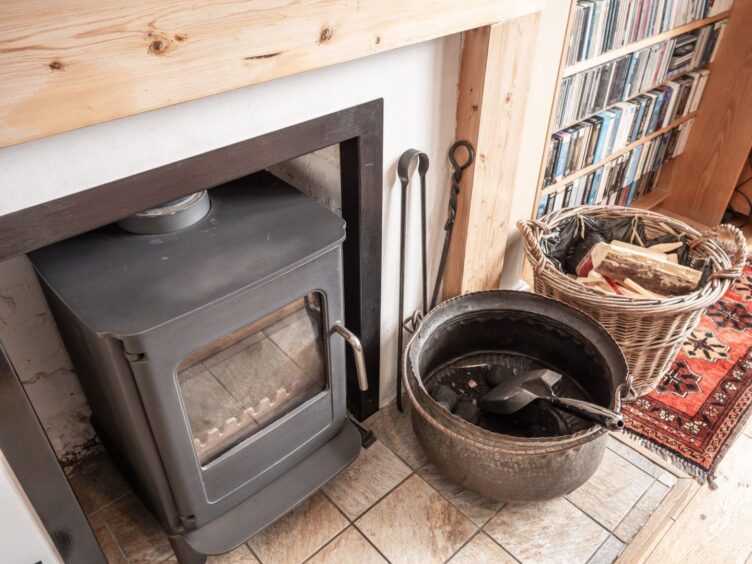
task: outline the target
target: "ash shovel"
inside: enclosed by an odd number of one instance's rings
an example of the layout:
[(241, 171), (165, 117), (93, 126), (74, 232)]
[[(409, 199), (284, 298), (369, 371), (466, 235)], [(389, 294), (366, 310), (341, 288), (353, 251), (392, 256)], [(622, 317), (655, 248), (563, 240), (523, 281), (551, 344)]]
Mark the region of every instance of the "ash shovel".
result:
[(583, 418), (594, 422), (610, 430), (620, 429), (624, 427), (624, 421), (620, 414), (599, 405), (576, 399), (558, 397), (553, 390), (553, 386), (562, 378), (561, 374), (547, 369), (542, 369), (523, 373), (506, 379), (500, 384), (487, 393), (480, 401), (480, 408), (485, 411), (500, 414), (509, 414), (517, 412), (535, 400), (540, 399), (550, 402), (553, 406)]

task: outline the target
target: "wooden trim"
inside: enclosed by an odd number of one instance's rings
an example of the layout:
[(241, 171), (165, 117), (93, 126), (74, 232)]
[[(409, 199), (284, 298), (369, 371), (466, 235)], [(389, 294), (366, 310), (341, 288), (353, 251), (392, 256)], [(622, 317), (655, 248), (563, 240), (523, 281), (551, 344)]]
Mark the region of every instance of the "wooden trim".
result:
[(448, 297), (472, 291), (499, 287), (510, 214), (510, 206), (519, 158), (519, 133), (524, 126), (524, 117), (529, 91), (532, 68), (529, 57), (534, 51), (537, 40), (540, 16), (536, 13), (513, 21), (466, 32), (464, 37), (457, 116), (456, 138), (469, 140), (476, 149), (476, 163), (465, 172), (459, 197), (457, 221), (454, 230), (444, 282), (444, 296)]
[(582, 176), (588, 174), (593, 171), (618, 157), (631, 151), (637, 147), (661, 135), (687, 121), (695, 117), (695, 113), (691, 113), (676, 119), (667, 126), (641, 138), (595, 163), (581, 169), (565, 177), (561, 180), (540, 190), (539, 198), (551, 193)]
[(609, 51), (598, 56), (574, 64), (566, 67), (563, 73), (563, 77), (567, 77), (619, 58), (625, 55), (639, 50), (694, 30), (709, 24), (729, 17), (730, 11), (725, 11), (710, 17), (685, 24), (668, 31), (629, 44)]
[(381, 271), (372, 265), (381, 265), (383, 142), (383, 99), (366, 103), (112, 182), (9, 214), (0, 217), (0, 261), (106, 225), (140, 211), (205, 188), (210, 188), (264, 169), (273, 165), (331, 145), (340, 144), (342, 214), (347, 224), (347, 237), (343, 247), (343, 265), (345, 296), (345, 325), (359, 336), (363, 344), (370, 389), (363, 393), (358, 389), (352, 356), (348, 352), (348, 400), (355, 415), (363, 419), (378, 409), (380, 362)]
[(752, 0), (736, 0), (714, 62), (710, 66), (710, 74), (693, 126), (682, 154), (668, 164), (661, 174), (659, 188), (669, 190), (672, 194), (664, 204), (667, 209), (705, 225), (717, 225), (721, 220), (752, 146), (752, 35), (748, 26), (752, 18)]
[(63, 5), (53, 0), (5, 0), (0, 27), (0, 147), (7, 146), (138, 113), (351, 60), (533, 13), (541, 9), (541, 0), (409, 0), (360, 0), (356, 2), (328, 0), (299, 0), (295, 2), (270, 0), (205, 1), (175, 0), (96, 2), (89, 0), (67, 0)]
[(649, 556), (674, 522), (674, 517), (686, 504), (701, 487), (693, 478), (681, 477), (662, 501), (658, 507), (648, 519), (637, 534), (624, 549), (617, 560), (618, 563), (627, 563), (631, 564), (646, 561)]
[(668, 472), (677, 478), (677, 482), (619, 556), (617, 563), (627, 563), (644, 562), (672, 525), (674, 520), (701, 487), (696, 480), (655, 453), (647, 449), (634, 439), (622, 433), (612, 433), (611, 438), (625, 444)]

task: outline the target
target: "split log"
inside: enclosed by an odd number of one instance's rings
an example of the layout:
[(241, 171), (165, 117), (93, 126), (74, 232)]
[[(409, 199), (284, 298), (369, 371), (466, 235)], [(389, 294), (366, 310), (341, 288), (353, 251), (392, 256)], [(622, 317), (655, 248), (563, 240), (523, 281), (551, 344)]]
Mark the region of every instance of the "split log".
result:
[(661, 296), (644, 288), (631, 279), (627, 278), (623, 281), (623, 285), (628, 289), (637, 295), (643, 297), (658, 299), (665, 296)]
[(650, 253), (640, 252), (618, 245), (599, 243), (593, 247), (590, 253), (590, 259), (593, 269), (606, 277), (621, 283), (628, 278), (635, 282), (643, 288), (649, 291), (665, 295), (676, 295), (683, 294), (693, 291), (697, 286), (701, 277), (701, 271), (670, 262), (665, 258), (655, 257)]
[(668, 260), (667, 255), (660, 249), (661, 245), (657, 245), (649, 248), (642, 247), (616, 240), (615, 240), (610, 243), (613, 247), (617, 247), (638, 255), (649, 256), (661, 260)]
[(678, 242), (657, 244), (652, 246), (648, 248), (649, 250), (664, 253), (670, 253), (680, 248), (684, 244), (680, 241), (676, 241)]

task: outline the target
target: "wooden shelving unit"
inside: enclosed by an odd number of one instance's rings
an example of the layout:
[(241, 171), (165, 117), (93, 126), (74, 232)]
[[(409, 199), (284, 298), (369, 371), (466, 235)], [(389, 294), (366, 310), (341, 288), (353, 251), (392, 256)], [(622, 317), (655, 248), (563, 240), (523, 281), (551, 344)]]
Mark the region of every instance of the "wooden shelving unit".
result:
[[(568, 123), (566, 123), (560, 127), (555, 127), (552, 122), (549, 133), (552, 134), (558, 131), (565, 129), (589, 118), (604, 110), (598, 110), (598, 111), (587, 114), (580, 118)], [(651, 85), (651, 86), (638, 92), (629, 98), (630, 99), (644, 94), (655, 88), (659, 85)], [(671, 77), (670, 80), (677, 80), (696, 69), (692, 69), (677, 74)]]
[(673, 29), (609, 51), (595, 57), (565, 67), (562, 76), (567, 77), (614, 60), (631, 53), (702, 27), (709, 24), (729, 17), (731, 11), (728, 10), (711, 17), (698, 20), (677, 27)]
[(586, 175), (607, 163), (631, 151), (635, 148), (656, 138), (677, 126), (695, 117), (695, 113), (690, 113), (675, 120), (668, 125), (648, 135), (643, 137), (619, 150), (612, 153), (606, 157), (563, 178), (563, 179), (540, 190), (539, 197), (549, 194), (582, 176)]
[[(710, 17), (695, 21), (571, 65), (566, 65), (568, 43), (574, 20), (576, 0), (571, 0), (568, 25), (561, 56), (555, 92), (551, 105), (547, 136), (563, 128), (554, 126), (556, 102), (559, 98), (562, 79), (598, 66), (644, 48), (724, 19), (729, 19), (725, 32), (714, 61), (709, 67), (710, 74), (698, 111), (677, 119), (666, 127), (640, 139), (594, 164), (579, 170), (551, 185), (543, 187), (548, 148), (548, 139), (541, 157), (537, 186), (530, 216), (535, 217), (540, 199), (567, 184), (691, 119), (695, 120), (683, 153), (664, 164), (657, 184), (651, 192), (629, 204), (640, 209), (654, 209), (660, 207), (663, 214), (675, 210), (698, 225), (711, 225), (717, 223), (723, 212), (752, 145), (752, 64), (752, 35), (749, 31), (749, 23), (752, 19), (752, 0), (736, 0), (730, 9)], [(722, 187), (714, 188), (711, 173), (700, 168), (712, 169), (712, 173), (722, 178)], [(719, 162), (725, 162), (727, 171), (720, 166)], [(729, 151), (729, 143), (735, 143), (734, 149)], [(695, 203), (698, 197), (704, 204)]]

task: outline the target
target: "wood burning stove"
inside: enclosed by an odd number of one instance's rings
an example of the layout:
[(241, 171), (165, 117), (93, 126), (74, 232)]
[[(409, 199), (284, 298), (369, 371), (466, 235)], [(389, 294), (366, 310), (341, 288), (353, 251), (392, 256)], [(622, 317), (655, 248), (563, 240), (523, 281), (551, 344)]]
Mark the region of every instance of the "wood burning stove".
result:
[[(180, 561), (203, 561), (203, 555), (229, 551), (311, 494), (358, 455), (361, 436), (346, 417), (345, 346), (339, 335), (353, 337), (339, 322), (344, 319), (342, 251), (344, 220), (264, 171), (210, 190), (211, 211), (194, 225), (172, 233), (135, 235), (111, 225), (33, 252), (31, 258), (90, 403), (97, 429), (116, 459), (125, 467), (137, 491), (168, 533)], [(361, 370), (361, 389), (368, 386)]]

